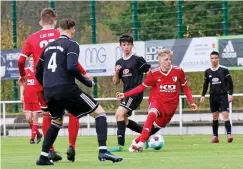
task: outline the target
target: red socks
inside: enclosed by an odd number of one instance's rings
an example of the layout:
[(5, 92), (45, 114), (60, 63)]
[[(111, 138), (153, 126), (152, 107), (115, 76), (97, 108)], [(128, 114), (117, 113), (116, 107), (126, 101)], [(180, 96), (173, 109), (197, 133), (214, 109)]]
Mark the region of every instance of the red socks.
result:
[[(49, 128), (51, 124), (51, 116), (48, 114), (43, 113), (42, 115), (43, 117), (42, 127), (43, 135), (45, 136), (47, 132), (47, 131)], [(54, 147), (52, 146), (50, 149), (50, 150), (55, 151)]]
[(33, 123), (33, 125), (31, 131), (31, 139), (35, 139), (36, 135), (39, 135), (40, 133), (38, 129), (38, 124), (37, 123)]
[[(138, 140), (142, 142), (144, 143), (149, 137), (153, 124), (156, 119), (156, 113), (154, 112), (150, 112), (148, 115), (148, 116), (144, 124), (141, 136), (140, 135), (140, 140)], [(137, 143), (138, 139), (137, 141), (138, 138), (135, 140)]]
[(69, 143), (74, 149), (76, 145), (76, 141), (80, 125), (79, 123), (79, 119), (74, 116), (70, 114), (69, 115), (69, 122), (68, 126), (69, 138)]
[(33, 121), (28, 121), (30, 129), (32, 129), (33, 123)]
[(47, 131), (51, 124), (51, 116), (48, 114), (44, 114), (43, 112), (43, 119), (42, 126), (42, 130), (45, 137)]

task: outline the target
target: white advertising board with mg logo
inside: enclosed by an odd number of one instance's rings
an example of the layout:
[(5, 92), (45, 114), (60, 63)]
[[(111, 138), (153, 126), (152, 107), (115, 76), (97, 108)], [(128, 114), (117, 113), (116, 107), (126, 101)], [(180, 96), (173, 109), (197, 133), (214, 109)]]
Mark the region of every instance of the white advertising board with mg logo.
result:
[[(114, 74), (114, 70), (116, 61), (122, 57), (123, 57), (123, 53), (121, 49), (120, 48), (119, 43), (107, 43), (105, 44), (98, 44), (80, 45), (80, 52), (79, 61), (81, 65), (85, 68), (87, 72), (93, 76), (113, 76)], [(133, 52), (137, 54), (139, 56), (143, 56), (144, 54), (144, 42), (135, 42), (134, 44), (134, 48)]]

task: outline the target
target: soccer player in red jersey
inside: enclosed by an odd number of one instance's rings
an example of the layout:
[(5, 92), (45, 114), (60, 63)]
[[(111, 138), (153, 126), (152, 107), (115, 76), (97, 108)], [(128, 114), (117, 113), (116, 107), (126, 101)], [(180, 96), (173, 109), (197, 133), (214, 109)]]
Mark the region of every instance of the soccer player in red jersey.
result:
[(180, 67), (172, 66), (171, 61), (173, 53), (170, 49), (163, 49), (158, 52), (158, 57), (159, 67), (152, 69), (144, 80), (142, 84), (135, 88), (125, 93), (117, 93), (117, 97), (121, 99), (122, 98), (126, 98), (144, 91), (147, 87), (151, 87), (149, 98), (149, 106), (148, 115), (143, 127), (142, 134), (135, 139), (135, 143), (133, 143), (131, 147), (133, 150), (142, 151), (145, 142), (149, 137), (153, 125), (158, 128), (163, 128), (168, 124), (175, 113), (177, 106), (179, 102), (179, 97), (181, 85), (187, 98), (190, 103), (193, 110), (196, 111), (198, 108), (194, 101), (190, 90), (187, 84), (187, 80), (184, 72)]
[[(34, 71), (35, 73), (36, 66), (39, 60), (39, 58), (45, 46), (49, 43), (59, 38), (60, 33), (56, 28), (55, 30), (56, 22), (56, 14), (54, 10), (49, 8), (45, 8), (41, 13), (40, 18), (41, 19), (39, 23), (42, 28), (41, 30), (30, 35), (29, 36), (25, 42), (21, 52), (20, 59), (19, 57), (18, 63), (20, 75), (19, 81), (20, 85), (25, 85), (26, 83), (26, 78), (24, 69), (26, 58), (32, 55), (33, 55), (34, 63)], [(37, 84), (35, 85), (37, 92), (38, 99), (42, 109), (43, 118), (42, 127), (43, 133), (45, 137), (45, 135), (51, 123), (51, 117), (48, 111), (47, 106), (43, 98), (43, 89), (41, 85), (37, 82)], [(67, 153), (72, 150), (74, 150), (77, 136), (79, 127), (79, 122), (77, 118), (72, 116), (73, 115), (69, 115), (69, 128), (68, 126), (69, 134), (69, 143), (70, 145), (68, 149)], [(56, 161), (62, 160), (61, 159), (61, 157), (57, 157), (56, 155), (54, 148), (52, 147), (51, 151), (50, 152), (50, 156), (56, 157), (51, 160)], [(90, 79), (91, 79), (91, 75), (90, 77), (79, 63), (78, 67), (81, 73), (86, 77)]]
[(26, 70), (25, 68), (25, 72), (27, 80), (27, 84), (24, 86), (20, 86), (20, 92), (21, 100), (24, 104), (24, 111), (26, 119), (28, 122), (31, 129), (31, 135), (30, 144), (35, 144), (35, 142), (34, 140), (37, 134), (37, 144), (41, 141), (42, 135), (39, 131), (38, 128), (38, 117), (40, 112), (41, 114), (41, 110), (36, 93), (36, 89), (35, 86), (36, 80), (34, 72), (34, 65), (33, 58), (31, 57), (29, 57), (29, 61), (30, 65)]

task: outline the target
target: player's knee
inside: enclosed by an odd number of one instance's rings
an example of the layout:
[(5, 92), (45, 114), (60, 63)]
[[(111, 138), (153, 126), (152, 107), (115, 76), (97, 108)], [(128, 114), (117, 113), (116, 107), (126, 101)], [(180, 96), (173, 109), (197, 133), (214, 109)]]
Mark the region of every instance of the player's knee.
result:
[(124, 113), (121, 111), (117, 111), (115, 115), (116, 120), (119, 121), (126, 119), (124, 117)]
[(223, 119), (224, 121), (228, 121), (229, 120), (229, 116), (228, 112), (222, 112)]
[(218, 120), (219, 116), (219, 113), (218, 112), (214, 112), (213, 115), (213, 120)]
[(157, 109), (153, 108), (152, 108), (150, 109), (149, 109), (148, 113), (151, 114), (149, 113), (153, 113), (157, 116), (159, 116), (159, 113)]
[(29, 122), (32, 122), (32, 120), (31, 116), (26, 116), (26, 120)]

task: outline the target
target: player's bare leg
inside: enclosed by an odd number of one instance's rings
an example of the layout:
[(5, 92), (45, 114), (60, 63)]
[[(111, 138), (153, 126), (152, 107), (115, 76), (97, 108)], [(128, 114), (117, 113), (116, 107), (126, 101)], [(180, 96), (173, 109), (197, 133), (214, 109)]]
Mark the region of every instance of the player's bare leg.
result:
[(223, 111), (225, 112), (222, 112), (222, 115), (225, 123), (225, 127), (227, 132), (227, 139), (228, 143), (231, 143), (233, 140), (233, 136), (231, 134), (231, 125), (229, 117), (229, 113), (227, 111)]

